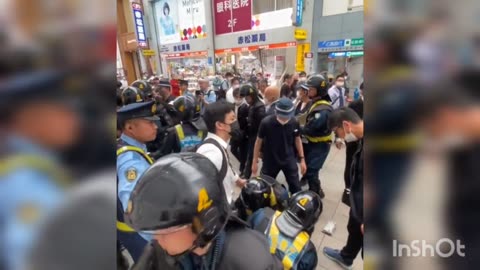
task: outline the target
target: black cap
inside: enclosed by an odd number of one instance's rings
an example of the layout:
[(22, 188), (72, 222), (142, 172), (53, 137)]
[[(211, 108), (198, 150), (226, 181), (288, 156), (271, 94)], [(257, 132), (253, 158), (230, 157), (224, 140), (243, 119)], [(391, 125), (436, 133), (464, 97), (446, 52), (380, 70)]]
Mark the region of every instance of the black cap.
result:
[(159, 85), (159, 86), (164, 87), (171, 87), (171, 85), (169, 81), (167, 80), (160, 80)]
[(179, 81), (178, 79), (179, 85), (187, 85), (188, 87), (188, 81), (186, 80), (180, 79)]
[(117, 116), (121, 121), (125, 121), (130, 119), (134, 119), (141, 118), (153, 121), (159, 120), (159, 118), (155, 115), (156, 111), (156, 104), (152, 101), (147, 102), (134, 103), (124, 106), (117, 111)]

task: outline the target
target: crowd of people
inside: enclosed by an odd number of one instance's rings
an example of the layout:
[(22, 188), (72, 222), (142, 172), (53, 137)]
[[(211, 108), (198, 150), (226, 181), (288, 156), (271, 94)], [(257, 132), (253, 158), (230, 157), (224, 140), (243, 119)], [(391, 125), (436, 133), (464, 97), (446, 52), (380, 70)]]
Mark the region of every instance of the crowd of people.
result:
[[(350, 218), (348, 225), (349, 237), (345, 247), (341, 250), (326, 247), (323, 251), (327, 257), (350, 269), (363, 244), (363, 96), (351, 103), (344, 86), (345, 76), (340, 75), (330, 82), (320, 74), (283, 74), (282, 85), (268, 85), (268, 81), (260, 73), (247, 79), (236, 77), (228, 71), (224, 76), (218, 75), (212, 83), (207, 79), (199, 79), (199, 89), (188, 89), (188, 81), (178, 79), (179, 91), (173, 91), (172, 81), (152, 77), (149, 81), (139, 80), (126, 87), (117, 84), (117, 182), (118, 186), (117, 219), (119, 263), (129, 267), (125, 255), (129, 253), (135, 269), (315, 269), (318, 260), (315, 246), (310, 239), (323, 209), (322, 199), (326, 196), (318, 176), (333, 144), (340, 149), (346, 141), (347, 157), (345, 171), (345, 188), (342, 201), (351, 207)], [(282, 170), (288, 186), (281, 185), (276, 178)], [(234, 169), (229, 152), (238, 160), (239, 167)], [(235, 197), (236, 188), (240, 189), (240, 196)]]

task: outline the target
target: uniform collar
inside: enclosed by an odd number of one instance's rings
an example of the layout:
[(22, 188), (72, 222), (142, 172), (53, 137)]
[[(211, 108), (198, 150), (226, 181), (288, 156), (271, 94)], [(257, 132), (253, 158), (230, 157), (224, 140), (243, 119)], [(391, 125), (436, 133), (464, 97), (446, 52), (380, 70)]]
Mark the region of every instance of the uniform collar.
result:
[(217, 134), (211, 133), (209, 132), (206, 138), (206, 139), (211, 138), (215, 140), (220, 143), (221, 146), (226, 149), (228, 148), (228, 142), (224, 141), (223, 139), (216, 135)]
[(147, 148), (145, 144), (141, 143), (135, 139), (132, 138), (128, 136), (123, 133), (122, 134), (119, 138), (128, 144), (132, 146), (135, 146), (141, 148), (142, 150), (147, 151)]
[(6, 140), (8, 148), (12, 151), (16, 153), (29, 154), (37, 155), (51, 160), (57, 160), (57, 156), (53, 151), (42, 146), (25, 137), (19, 135), (13, 134), (8, 136)]

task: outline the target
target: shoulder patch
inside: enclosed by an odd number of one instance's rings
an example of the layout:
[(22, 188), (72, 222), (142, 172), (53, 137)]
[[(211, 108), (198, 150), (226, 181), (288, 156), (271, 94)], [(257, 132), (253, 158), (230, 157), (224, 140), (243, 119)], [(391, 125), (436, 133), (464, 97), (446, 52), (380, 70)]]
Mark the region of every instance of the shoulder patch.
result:
[(17, 208), (17, 219), (23, 224), (32, 224), (39, 220), (40, 216), (40, 208), (36, 205), (32, 203), (24, 203)]
[(137, 172), (136, 168), (132, 167), (130, 167), (126, 172), (126, 177), (129, 182), (130, 182), (134, 181), (137, 177)]
[(314, 115), (315, 119), (319, 119), (321, 117), (321, 113), (317, 113)]

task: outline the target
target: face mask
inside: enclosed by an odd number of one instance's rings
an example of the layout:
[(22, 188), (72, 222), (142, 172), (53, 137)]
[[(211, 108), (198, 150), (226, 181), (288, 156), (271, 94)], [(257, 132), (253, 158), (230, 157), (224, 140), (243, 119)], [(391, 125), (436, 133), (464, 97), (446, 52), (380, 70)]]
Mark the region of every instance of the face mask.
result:
[(336, 82), (336, 86), (339, 87), (343, 87), (344, 86), (344, 82)]
[[(358, 141), (358, 139), (351, 131), (351, 130), (350, 128), (350, 132), (346, 133), (345, 137), (345, 141), (347, 142), (351, 142)], [(344, 130), (346, 130), (345, 127)]]
[(282, 117), (277, 116), (277, 120), (280, 124), (284, 125), (288, 123), (290, 119), (280, 118)]
[(236, 106), (240, 106), (244, 101), (243, 97), (242, 99), (237, 99), (235, 100), (235, 104)]

